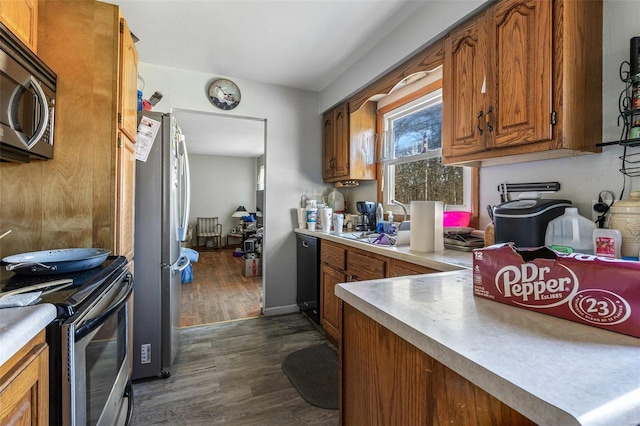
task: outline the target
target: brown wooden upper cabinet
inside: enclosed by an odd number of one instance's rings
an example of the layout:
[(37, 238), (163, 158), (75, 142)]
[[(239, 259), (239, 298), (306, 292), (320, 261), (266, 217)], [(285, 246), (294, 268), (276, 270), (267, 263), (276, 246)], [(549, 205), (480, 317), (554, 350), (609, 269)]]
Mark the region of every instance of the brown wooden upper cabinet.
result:
[(120, 17), (120, 47), (119, 86), (118, 122), (120, 130), (132, 141), (135, 142), (137, 134), (137, 89), (138, 75), (137, 70), (138, 60), (138, 56), (132, 35), (125, 19)]
[(0, 0), (0, 20), (9, 30), (26, 44), (33, 52), (37, 53), (38, 16), (38, 4), (37, 0)]
[(346, 180), (376, 180), (376, 102), (368, 101), (361, 108), (354, 112), (350, 112), (348, 103), (344, 103), (323, 114), (323, 182), (334, 182)]
[(583, 2), (574, 0), (501, 0), (450, 33), (444, 43), (443, 106), (443, 157), (445, 163), (470, 163), (499, 158), (503, 163), (574, 155), (578, 152), (600, 152), (595, 146), (601, 139), (602, 90), (602, 1)]

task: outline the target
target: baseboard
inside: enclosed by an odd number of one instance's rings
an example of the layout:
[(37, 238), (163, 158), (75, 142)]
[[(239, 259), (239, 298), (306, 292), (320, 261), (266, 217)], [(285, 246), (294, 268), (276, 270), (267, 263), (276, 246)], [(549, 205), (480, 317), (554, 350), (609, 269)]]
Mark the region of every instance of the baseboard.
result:
[(282, 306), (270, 308), (263, 308), (263, 312), (264, 316), (271, 316), (280, 315), (299, 312), (300, 310), (297, 304), (294, 305)]

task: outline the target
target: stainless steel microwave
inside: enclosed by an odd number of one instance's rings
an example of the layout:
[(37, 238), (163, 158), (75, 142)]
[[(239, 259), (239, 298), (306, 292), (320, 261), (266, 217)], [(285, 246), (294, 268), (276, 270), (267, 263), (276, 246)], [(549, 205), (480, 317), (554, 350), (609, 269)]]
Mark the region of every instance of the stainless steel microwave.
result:
[(44, 160), (53, 158), (55, 98), (56, 93), (57, 75), (0, 22), (0, 161), (28, 162), (34, 159)]

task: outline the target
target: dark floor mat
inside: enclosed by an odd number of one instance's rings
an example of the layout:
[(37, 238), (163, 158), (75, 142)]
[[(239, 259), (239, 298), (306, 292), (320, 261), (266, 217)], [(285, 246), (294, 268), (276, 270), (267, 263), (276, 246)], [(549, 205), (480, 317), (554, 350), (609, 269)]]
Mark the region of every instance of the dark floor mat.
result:
[(299, 350), (288, 355), (282, 364), (282, 369), (301, 396), (309, 403), (318, 407), (336, 410), (338, 409), (338, 354), (326, 344), (322, 344)]

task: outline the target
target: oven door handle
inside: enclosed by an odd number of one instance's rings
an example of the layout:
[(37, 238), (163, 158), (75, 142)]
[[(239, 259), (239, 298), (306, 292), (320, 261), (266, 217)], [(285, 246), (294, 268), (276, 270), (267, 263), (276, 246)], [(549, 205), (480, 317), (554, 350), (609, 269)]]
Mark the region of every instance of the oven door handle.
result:
[(126, 304), (133, 291), (133, 278), (128, 274), (125, 280), (127, 281), (127, 285), (124, 290), (124, 294), (109, 306), (102, 314), (87, 321), (77, 328), (75, 332), (75, 342), (80, 340), (104, 323), (112, 314), (116, 312), (125, 304)]

